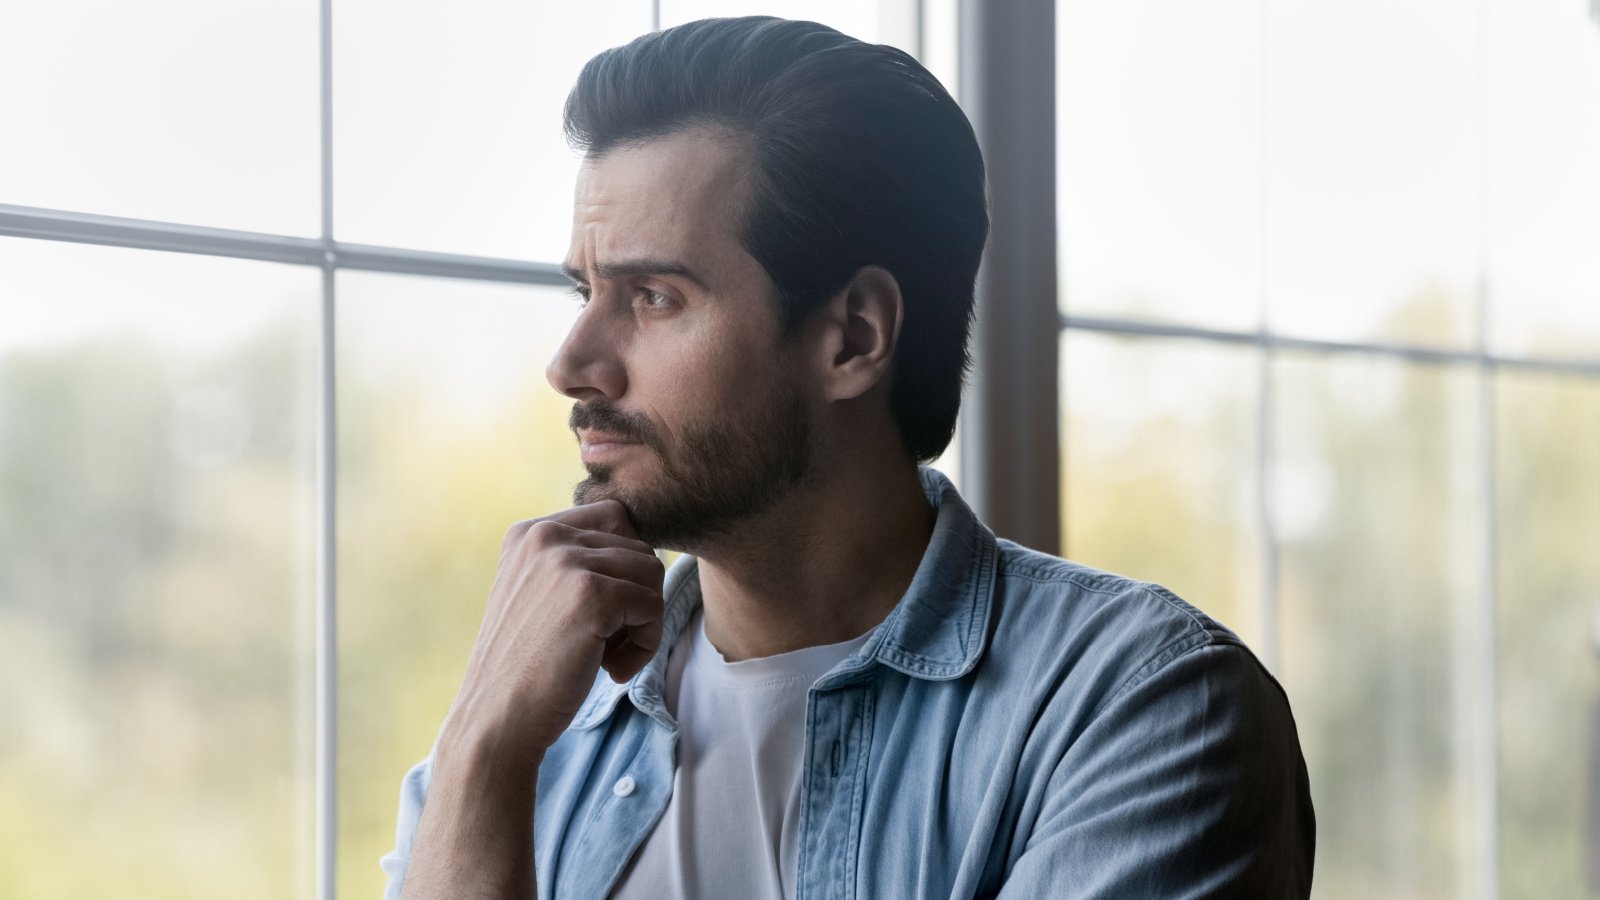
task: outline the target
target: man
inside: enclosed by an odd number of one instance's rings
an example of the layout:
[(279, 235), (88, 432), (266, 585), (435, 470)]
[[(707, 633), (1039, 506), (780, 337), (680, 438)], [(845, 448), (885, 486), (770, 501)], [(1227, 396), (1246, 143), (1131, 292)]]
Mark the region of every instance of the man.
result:
[[(1309, 892), (1314, 828), (1304, 766), (1285, 696), (1236, 636), (1167, 592), (996, 540), (939, 473), (920, 468), (951, 440), (964, 371), (974, 280), (987, 229), (982, 160), (969, 123), (939, 83), (907, 55), (804, 21), (706, 20), (640, 38), (589, 62), (567, 102), (567, 134), (584, 153), (567, 268), (584, 306), (548, 370), (550, 382), (575, 401), (571, 420), (588, 474), (571, 509), (511, 527), (466, 675), (430, 757), (405, 779), (396, 850), (384, 860), (392, 897), (1049, 897), (1305, 897)], [(664, 578), (656, 546), (692, 553)]]

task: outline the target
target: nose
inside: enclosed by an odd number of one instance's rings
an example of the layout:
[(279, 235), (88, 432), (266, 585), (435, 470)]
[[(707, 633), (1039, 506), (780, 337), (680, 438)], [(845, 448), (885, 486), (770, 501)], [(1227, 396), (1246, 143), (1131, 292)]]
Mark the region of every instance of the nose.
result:
[(600, 313), (599, 304), (591, 302), (582, 309), (572, 327), (548, 364), (546, 371), (547, 380), (556, 390), (573, 399), (584, 401), (602, 398), (613, 400), (620, 398), (627, 388), (626, 370), (621, 357), (623, 334)]

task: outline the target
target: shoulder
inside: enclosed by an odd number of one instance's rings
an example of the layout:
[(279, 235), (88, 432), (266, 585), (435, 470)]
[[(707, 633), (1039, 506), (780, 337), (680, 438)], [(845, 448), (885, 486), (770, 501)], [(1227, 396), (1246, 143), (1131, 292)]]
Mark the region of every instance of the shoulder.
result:
[(1075, 615), (1106, 615), (1134, 620), (1144, 624), (1166, 624), (1194, 639), (1226, 643), (1241, 643), (1234, 633), (1163, 586), (1104, 571), (1024, 547), (1006, 539), (997, 539), (998, 550), (997, 571), (1000, 591), (1010, 591), (1016, 600), (1032, 604), (1059, 604), (1062, 612)]
[[(1165, 587), (1096, 569), (999, 539), (990, 653), (1014, 660), (1026, 660), (1030, 680), (1077, 694), (1077, 705), (1085, 712), (1100, 709), (1155, 677), (1186, 677), (1194, 689), (1262, 690), (1283, 697), (1275, 681), (1235, 633)], [(1208, 670), (1229, 670), (1235, 677), (1220, 680), (1202, 675), (1222, 673)]]
[[(1058, 833), (1089, 856), (1108, 850), (1092, 867), (1108, 886), (1104, 895), (1175, 894), (1175, 886), (1226, 876), (1240, 896), (1305, 896), (1316, 836), (1307, 772), (1288, 698), (1278, 683), (1237, 635), (1166, 588), (1094, 569), (1000, 541), (994, 629), (988, 659), (997, 671), (1013, 673), (995, 684), (1021, 696), (1035, 755), (1031, 758), (1040, 805), (1035, 834)], [(1136, 845), (1166, 848), (1162, 865), (1117, 871), (1108, 848)]]

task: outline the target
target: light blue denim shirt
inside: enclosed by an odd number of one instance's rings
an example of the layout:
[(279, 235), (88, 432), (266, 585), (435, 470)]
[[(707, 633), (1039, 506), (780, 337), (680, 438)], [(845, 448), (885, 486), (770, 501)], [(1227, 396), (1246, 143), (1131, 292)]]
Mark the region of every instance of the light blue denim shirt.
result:
[[(1286, 696), (1237, 636), (1164, 589), (1090, 569), (995, 538), (939, 472), (923, 469), (921, 479), (938, 515), (930, 544), (904, 598), (857, 651), (814, 683), (807, 702), (797, 889), (798, 898), (1297, 898), (1309, 896), (1315, 831), (1306, 771)], [(565, 735), (547, 752), (538, 775), (535, 852), (539, 898), (603, 898), (665, 810), (672, 790), (676, 728), (661, 699), (668, 652), (701, 600), (696, 563), (686, 558), (668, 574), (663, 646), (652, 663), (622, 686), (601, 675)], [(397, 900), (431, 772), (425, 760), (403, 779), (395, 851), (383, 858), (389, 897)]]

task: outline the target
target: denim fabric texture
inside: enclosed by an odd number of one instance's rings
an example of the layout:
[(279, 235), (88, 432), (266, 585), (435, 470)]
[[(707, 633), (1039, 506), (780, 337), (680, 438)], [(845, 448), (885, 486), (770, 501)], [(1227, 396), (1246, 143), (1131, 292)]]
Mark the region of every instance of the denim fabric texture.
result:
[[(1309, 894), (1316, 832), (1307, 775), (1287, 697), (1236, 635), (1164, 589), (1081, 566), (995, 538), (942, 475), (924, 468), (922, 482), (938, 514), (931, 542), (904, 598), (858, 650), (817, 681), (808, 697), (797, 894), (807, 900), (855, 898), (1305, 898)], [(666, 807), (672, 787), (676, 728), (661, 699), (669, 648), (701, 601), (696, 564), (687, 557), (668, 574), (663, 645), (654, 661), (625, 685), (601, 674), (566, 734), (547, 752), (538, 776), (535, 853), (539, 898), (604, 898)], [(423, 760), (402, 781), (396, 849), (382, 860), (391, 900), (398, 900), (413, 835), (429, 784), (429, 761)]]

